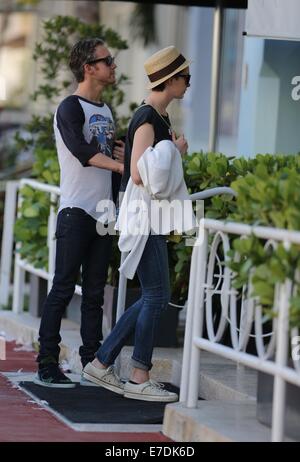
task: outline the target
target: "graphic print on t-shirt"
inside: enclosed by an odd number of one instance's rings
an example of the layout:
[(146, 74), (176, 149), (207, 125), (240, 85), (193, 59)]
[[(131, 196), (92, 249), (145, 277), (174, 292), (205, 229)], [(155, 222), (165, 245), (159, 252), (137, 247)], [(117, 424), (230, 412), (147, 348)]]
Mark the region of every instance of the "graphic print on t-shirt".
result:
[(97, 146), (100, 152), (112, 158), (113, 145), (114, 141), (114, 124), (110, 117), (106, 117), (100, 114), (95, 114), (90, 117), (89, 122), (89, 128), (91, 135), (91, 144)]

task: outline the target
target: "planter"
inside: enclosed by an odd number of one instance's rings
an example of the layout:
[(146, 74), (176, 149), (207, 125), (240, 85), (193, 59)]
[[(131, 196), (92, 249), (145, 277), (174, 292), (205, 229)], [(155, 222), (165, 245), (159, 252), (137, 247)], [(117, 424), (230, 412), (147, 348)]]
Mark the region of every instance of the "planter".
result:
[[(179, 310), (169, 305), (166, 311), (162, 313), (160, 320), (158, 335), (155, 344), (156, 347), (178, 347), (177, 331), (179, 314)], [(106, 284), (105, 290), (103, 310), (104, 311), (103, 320), (103, 329), (104, 339), (115, 323), (118, 291), (119, 290), (115, 287)], [(125, 308), (126, 309), (132, 305), (140, 296), (140, 289), (136, 288), (128, 288), (126, 297)], [(132, 337), (127, 341), (127, 345), (134, 345), (134, 336), (130, 336)]]
[[(300, 388), (286, 382), (285, 422), (285, 436), (289, 437), (298, 441), (300, 441)], [(270, 427), (272, 420), (272, 410), (273, 386), (274, 378), (269, 374), (258, 372), (257, 397), (257, 420), (262, 423)]]
[[(31, 316), (37, 317), (41, 317), (44, 303), (46, 299), (47, 295), (47, 288), (48, 284), (46, 280), (37, 276), (33, 274), (30, 274), (30, 283), (29, 306), (29, 312)], [(65, 317), (75, 322), (80, 323), (81, 316), (80, 311), (81, 300), (81, 296), (74, 294), (67, 308)]]
[[(163, 312), (161, 316), (157, 340), (154, 346), (161, 347), (178, 347), (177, 331), (179, 314), (179, 309), (170, 306)], [(34, 275), (30, 275), (30, 287), (29, 312), (32, 316), (39, 317), (41, 316), (44, 302), (47, 296), (47, 281)], [(104, 291), (103, 318), (103, 335), (104, 339), (108, 335), (115, 323), (117, 303), (118, 289), (110, 285), (106, 285)], [(81, 295), (74, 294), (66, 310), (66, 318), (76, 323), (80, 324), (81, 320)], [(127, 288), (125, 310), (140, 298), (140, 288)], [(134, 335), (128, 340), (127, 345), (134, 345)]]

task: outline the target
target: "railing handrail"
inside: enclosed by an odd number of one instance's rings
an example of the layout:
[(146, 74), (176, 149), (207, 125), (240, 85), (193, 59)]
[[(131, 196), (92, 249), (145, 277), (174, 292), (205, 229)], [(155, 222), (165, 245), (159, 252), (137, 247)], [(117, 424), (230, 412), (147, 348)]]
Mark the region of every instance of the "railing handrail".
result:
[(206, 229), (212, 229), (216, 231), (221, 231), (230, 234), (234, 234), (247, 236), (254, 235), (257, 237), (264, 239), (272, 239), (278, 241), (289, 242), (291, 243), (300, 244), (300, 232), (277, 228), (268, 227), (251, 225), (235, 222), (229, 222), (206, 218), (202, 218), (200, 222), (202, 221)]
[(44, 192), (53, 193), (57, 195), (61, 195), (61, 191), (59, 187), (57, 186), (31, 179), (26, 178), (22, 178), (20, 181), (20, 187), (27, 185)]
[[(222, 287), (218, 289), (220, 294), (220, 316), (215, 326), (213, 322), (213, 307), (211, 286), (218, 284), (214, 280), (214, 265), (217, 260), (216, 253), (219, 245), (223, 245), (222, 254), (225, 261), (231, 247), (229, 235), (246, 236), (254, 235), (267, 241), (266, 246), (273, 241), (282, 242), (287, 246), (300, 243), (300, 232), (261, 226), (249, 225), (240, 223), (221, 221), (202, 217), (199, 222), (198, 238), (192, 253), (186, 323), (180, 392), (180, 400), (183, 407), (197, 408), (200, 374), (200, 350), (205, 350), (249, 367), (272, 374), (274, 378), (274, 386), (272, 420), (272, 441), (283, 441), (284, 435), (285, 388), (287, 381), (300, 387), (300, 369), (294, 356), (292, 356), (294, 368), (288, 366), (288, 357), (289, 345), (294, 335), (299, 336), (298, 328), (290, 329), (289, 322), (290, 299), (293, 292), (292, 281), (288, 278), (275, 285), (273, 307), (278, 316), (272, 316), (272, 335), (270, 341), (267, 345), (261, 345), (260, 337), (262, 337), (261, 318), (262, 307), (252, 292), (252, 276), (250, 271), (248, 281), (243, 287), (240, 307), (232, 288), (232, 270), (226, 265), (221, 265), (223, 278)], [(246, 351), (252, 326), (257, 333), (256, 344), (257, 356)], [(232, 347), (225, 346), (220, 343), (223, 337), (229, 312), (231, 317), (230, 331)], [(239, 337), (235, 332), (238, 322), (242, 326)], [(203, 329), (205, 323), (209, 339), (203, 338)], [(209, 233), (216, 234), (212, 242), (208, 240)], [(239, 308), (241, 317), (236, 314)], [(269, 360), (275, 356), (274, 362)]]
[[(199, 367), (197, 349), (202, 348), (233, 359), (257, 368), (263, 370), (265, 362), (270, 371), (275, 377), (275, 398), (273, 402), (273, 429), (273, 440), (278, 441), (282, 437), (283, 425), (280, 421), (284, 408), (284, 388), (285, 380), (295, 384), (299, 383), (299, 376), (286, 367), (286, 346), (288, 327), (287, 323), (288, 315), (288, 304), (290, 289), (288, 280), (280, 286), (279, 316), (277, 329), (280, 339), (276, 338), (277, 346), (276, 359), (273, 366), (268, 360), (259, 358), (255, 359), (249, 358), (249, 354), (241, 351), (229, 351), (228, 347), (219, 345), (214, 341), (208, 341), (202, 338), (200, 334), (201, 318), (205, 301), (204, 296), (206, 284), (206, 265), (208, 250), (208, 232), (215, 232), (228, 241), (228, 234), (247, 236), (253, 235), (262, 239), (280, 241), (286, 244), (291, 243), (300, 244), (300, 232), (283, 229), (232, 222), (220, 221), (207, 218), (200, 218), (200, 232), (193, 250), (191, 265), (188, 307), (183, 361), (182, 368), (183, 373), (182, 377), (187, 376), (189, 382), (180, 388), (185, 389), (188, 384), (188, 394), (182, 403), (186, 402), (188, 407), (194, 407), (194, 403), (197, 398), (198, 385), (196, 378)], [(52, 262), (51, 270), (49, 265), (49, 271), (37, 270), (17, 255), (15, 261), (14, 294), (14, 312), (20, 312), (25, 270), (33, 272), (39, 271), (50, 283), (53, 271), (53, 255), (49, 250), (49, 258)], [(61, 192), (58, 186), (43, 183), (33, 179), (24, 178), (19, 180), (18, 187), (27, 185), (50, 194), (52, 203), (49, 215), (48, 233), (53, 235), (55, 217), (53, 201), (53, 197), (59, 196)], [(221, 187), (199, 192), (189, 196), (193, 200), (200, 200), (219, 194), (236, 194), (231, 188)], [(8, 182), (7, 189), (13, 200), (5, 202), (10, 206), (5, 208), (11, 210), (10, 224), (11, 234), (13, 230), (13, 215), (15, 208), (15, 190), (12, 183)], [(126, 279), (120, 275), (119, 282), (118, 307), (122, 304), (123, 308), (126, 292)], [(2, 268), (1, 276), (6, 275), (7, 280), (9, 272), (7, 268)], [(80, 293), (80, 287), (76, 285), (76, 293)], [(50, 239), (50, 247), (54, 245), (54, 241)], [(186, 354), (186, 344), (190, 352)], [(205, 235), (202, 241), (201, 231)], [(7, 297), (6, 292), (1, 299)], [(2, 276), (1, 288), (4, 280)]]
[(191, 194), (190, 197), (191, 200), (203, 200), (217, 195), (226, 194), (237, 196), (237, 194), (232, 188), (228, 187), (214, 187), (216, 188), (211, 188), (195, 193)]

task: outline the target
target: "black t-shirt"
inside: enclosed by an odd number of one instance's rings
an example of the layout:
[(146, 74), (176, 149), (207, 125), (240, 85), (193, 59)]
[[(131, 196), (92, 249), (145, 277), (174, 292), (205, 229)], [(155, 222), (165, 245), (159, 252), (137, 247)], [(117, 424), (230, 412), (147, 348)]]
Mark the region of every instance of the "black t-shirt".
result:
[(170, 121), (168, 116), (160, 116), (153, 107), (149, 105), (141, 105), (136, 111), (132, 118), (127, 131), (125, 146), (125, 153), (124, 172), (121, 183), (120, 191), (125, 191), (130, 175), (131, 154), (133, 145), (133, 141), (136, 130), (143, 124), (148, 123), (152, 125), (154, 129), (154, 137), (155, 135), (153, 146), (160, 141), (168, 139), (168, 140), (172, 140), (172, 136), (170, 128)]

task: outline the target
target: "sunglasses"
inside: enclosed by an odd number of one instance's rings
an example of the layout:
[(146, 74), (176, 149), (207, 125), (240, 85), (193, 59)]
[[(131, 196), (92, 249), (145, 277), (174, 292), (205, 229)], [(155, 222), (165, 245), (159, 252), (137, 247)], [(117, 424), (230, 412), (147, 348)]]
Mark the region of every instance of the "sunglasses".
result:
[(114, 64), (114, 60), (115, 58), (109, 55), (103, 58), (96, 58), (92, 60), (86, 62), (86, 64), (95, 64), (102, 61), (109, 67), (113, 65)]
[(176, 77), (182, 77), (186, 80), (185, 81), (187, 87), (190, 86), (190, 82), (191, 76), (190, 74), (177, 74)]

